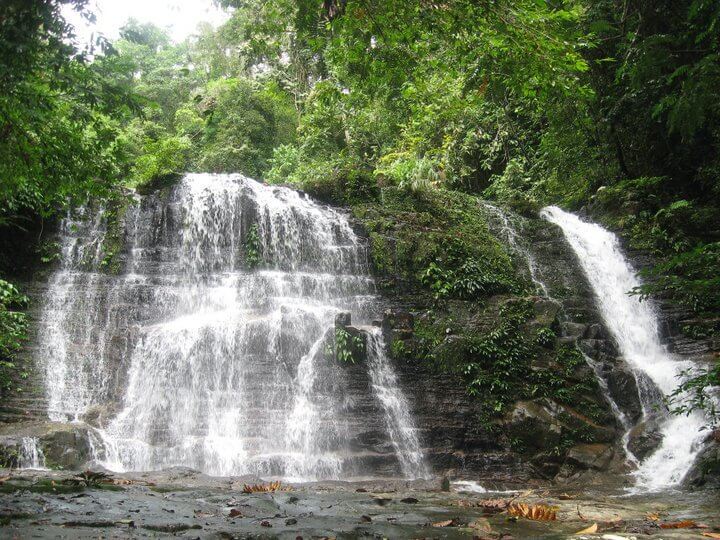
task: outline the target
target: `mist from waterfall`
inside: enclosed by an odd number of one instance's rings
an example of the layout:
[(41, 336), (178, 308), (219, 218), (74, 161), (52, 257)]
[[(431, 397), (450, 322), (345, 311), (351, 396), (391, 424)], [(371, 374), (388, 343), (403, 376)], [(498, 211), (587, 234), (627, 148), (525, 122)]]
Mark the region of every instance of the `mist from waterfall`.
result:
[[(358, 324), (368, 324), (381, 308), (370, 279), (366, 243), (355, 235), (344, 213), (318, 204), (292, 189), (266, 186), (240, 175), (189, 174), (167, 194), (138, 198), (124, 216), (125, 257), (120, 275), (102, 272), (103, 241), (109, 233), (100, 213), (84, 212), (63, 222), (61, 266), (52, 277), (39, 331), (40, 360), (45, 367), (50, 418), (57, 421), (87, 420), (99, 425), (99, 460), (112, 471), (152, 470), (185, 465), (213, 475), (253, 474), (294, 479), (332, 479), (372, 475), (376, 456), (360, 443), (369, 418), (376, 414), (385, 417), (385, 434), (398, 471), (409, 478), (428, 475), (411, 415), (391, 365), (384, 358), (376, 333), (370, 332), (371, 351), (365, 368), (369, 395), (356, 395), (351, 372), (327, 353), (336, 314), (349, 311)], [(251, 251), (262, 260), (251, 262)]]
[(702, 429), (704, 421), (702, 414), (696, 413), (685, 416), (672, 416), (666, 409), (662, 399), (677, 389), (682, 371), (695, 366), (690, 362), (673, 357), (661, 343), (656, 314), (651, 303), (628, 293), (640, 284), (635, 271), (623, 255), (616, 236), (599, 225), (583, 221), (578, 217), (555, 207), (546, 207), (541, 214), (544, 218), (560, 227), (574, 251), (593, 289), (604, 321), (614, 337), (624, 358), (634, 371), (645, 418), (656, 415), (660, 417), (663, 438), (659, 447), (639, 465), (635, 473), (637, 489), (650, 491), (662, 489), (679, 484), (692, 465), (704, 437)]

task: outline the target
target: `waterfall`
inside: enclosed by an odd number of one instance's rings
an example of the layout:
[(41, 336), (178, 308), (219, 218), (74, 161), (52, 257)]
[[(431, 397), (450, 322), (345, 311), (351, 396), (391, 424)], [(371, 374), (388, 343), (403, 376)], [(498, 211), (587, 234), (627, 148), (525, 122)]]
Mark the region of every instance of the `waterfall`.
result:
[(402, 469), (406, 476), (414, 478), (424, 478), (429, 476), (429, 472), (426, 466), (410, 413), (408, 404), (404, 396), (400, 391), (396, 376), (387, 358), (385, 345), (381, 330), (373, 327), (368, 336), (368, 363), (373, 390), (385, 410), (385, 419), (392, 443), (399, 457)]
[[(512, 251), (524, 261), (528, 268), (530, 278), (544, 297), (561, 304), (558, 300), (551, 295), (550, 290), (543, 278), (537, 262), (534, 257), (528, 241), (523, 235), (526, 225), (526, 220), (517, 215), (511, 214), (501, 208), (484, 201), (479, 202), (489, 211), (493, 220), (491, 222), (498, 234), (502, 236), (508, 244)], [(622, 442), (623, 450), (628, 461), (636, 464), (637, 460), (628, 447), (629, 434), (632, 427), (628, 418), (621, 410), (609, 391), (607, 382), (601, 370), (601, 366), (581, 350), (577, 348), (590, 368), (593, 370), (604, 397), (617, 421), (626, 430)]]
[(366, 243), (355, 235), (345, 215), (288, 188), (266, 186), (240, 175), (189, 174), (168, 192), (139, 198), (128, 208), (124, 218), (123, 271), (118, 275), (101, 272), (105, 259), (103, 244), (109, 234), (107, 221), (87, 211), (65, 220), (62, 227), (62, 262), (51, 280), (39, 330), (39, 358), (45, 369), (50, 418), (57, 421), (96, 420), (102, 448), (96, 450), (102, 464), (113, 470), (154, 470), (174, 466), (189, 466), (213, 475), (253, 474), (294, 479), (342, 478), (374, 473), (366, 458), (374, 451), (363, 445), (363, 430), (372, 431), (375, 415), (387, 416), (385, 438), (393, 448), (397, 471), (410, 476), (420, 475), (421, 449), (411, 425), (411, 416), (390, 363), (378, 367), (379, 350), (369, 357), (364, 375), (372, 384), (373, 396), (356, 395), (355, 374), (326, 354), (335, 314), (349, 311), (359, 323), (369, 323), (381, 308), (369, 272)]
[(39, 439), (36, 437), (22, 437), (18, 458), (18, 466), (22, 469), (46, 470), (45, 456), (39, 445)]
[(642, 462), (634, 473), (639, 490), (656, 490), (679, 484), (692, 465), (703, 438), (703, 416), (697, 412), (687, 416), (671, 416), (665, 409), (662, 398), (673, 392), (678, 385), (681, 372), (693, 366), (691, 362), (674, 358), (661, 343), (656, 316), (651, 303), (627, 294), (640, 283), (634, 270), (623, 256), (616, 236), (596, 224), (588, 223), (556, 207), (546, 207), (540, 215), (559, 226), (573, 249), (594, 291), (603, 319), (614, 337), (624, 358), (635, 372), (645, 418), (654, 414), (662, 416), (662, 443), (656, 451)]
[(536, 285), (543, 296), (550, 298), (547, 286), (539, 276), (537, 264), (529, 249), (520, 237), (523, 225), (521, 221), (517, 223), (513, 223), (508, 213), (500, 208), (485, 201), (480, 201), (480, 204), (489, 211), (491, 215), (497, 222), (496, 228), (499, 234), (504, 238), (511, 250), (526, 262), (529, 272), (529, 276), (532, 282)]

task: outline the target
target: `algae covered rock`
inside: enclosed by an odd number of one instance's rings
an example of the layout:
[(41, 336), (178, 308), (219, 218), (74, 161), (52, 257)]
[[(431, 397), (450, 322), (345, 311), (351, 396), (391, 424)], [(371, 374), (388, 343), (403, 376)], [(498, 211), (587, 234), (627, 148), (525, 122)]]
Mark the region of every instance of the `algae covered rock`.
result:
[(4, 465), (16, 467), (21, 465), (19, 458), (24, 441), (29, 438), (36, 440), (37, 448), (44, 458), (45, 464), (48, 468), (69, 469), (80, 469), (93, 458), (90, 437), (91, 428), (83, 423), (36, 422), (25, 424), (12, 424), (4, 426), (0, 432), (0, 455), (17, 457)]

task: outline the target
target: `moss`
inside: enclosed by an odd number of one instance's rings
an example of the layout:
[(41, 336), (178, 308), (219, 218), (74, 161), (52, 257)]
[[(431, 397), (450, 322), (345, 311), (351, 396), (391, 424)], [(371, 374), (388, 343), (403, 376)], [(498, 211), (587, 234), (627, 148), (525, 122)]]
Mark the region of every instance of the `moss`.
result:
[(0, 447), (0, 467), (5, 468), (17, 468), (19, 461), (19, 453), (17, 448), (13, 447)]
[(376, 272), (382, 275), (387, 275), (391, 274), (394, 268), (393, 257), (387, 238), (376, 232), (369, 233), (371, 256)]
[(525, 285), (518, 280), (511, 257), (503, 246), (489, 231), (484, 214), (480, 211), (476, 198), (462, 193), (438, 190), (428, 192), (410, 193), (394, 187), (385, 187), (377, 201), (359, 203), (353, 206), (353, 213), (369, 233), (372, 259), (379, 278), (394, 280), (396, 286), (409, 284), (411, 288), (430, 290), (439, 298), (461, 298), (476, 299), (496, 293), (522, 290)]
[(132, 201), (132, 199), (127, 192), (117, 192), (107, 202), (103, 218), (106, 224), (106, 231), (103, 241), (102, 247), (103, 257), (100, 263), (100, 269), (105, 272), (112, 274), (117, 274), (122, 270), (120, 256), (125, 247), (124, 243), (125, 239), (125, 216)]
[(72, 484), (65, 484), (49, 479), (41, 479), (36, 482), (31, 483), (23, 482), (16, 482), (10, 481), (0, 484), (0, 493), (14, 493), (18, 491), (28, 491), (32, 493), (57, 493), (61, 494), (68, 493), (78, 493), (85, 490), (84, 486)]

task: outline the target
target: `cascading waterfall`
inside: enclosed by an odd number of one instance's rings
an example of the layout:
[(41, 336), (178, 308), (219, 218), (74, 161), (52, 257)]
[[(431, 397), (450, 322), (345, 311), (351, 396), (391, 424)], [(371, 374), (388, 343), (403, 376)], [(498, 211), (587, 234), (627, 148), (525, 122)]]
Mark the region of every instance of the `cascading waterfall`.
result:
[(651, 302), (643, 301), (627, 293), (640, 284), (633, 269), (623, 256), (616, 236), (596, 224), (588, 223), (556, 207), (546, 207), (540, 215), (559, 226), (573, 249), (595, 293), (604, 321), (616, 340), (623, 356), (633, 370), (637, 380), (644, 416), (661, 415), (663, 440), (659, 448), (641, 463), (635, 473), (638, 489), (655, 490), (679, 484), (692, 465), (704, 435), (702, 431), (704, 417), (697, 413), (686, 416), (670, 416), (665, 409), (661, 398), (672, 393), (678, 385), (681, 372), (693, 367), (693, 363), (675, 358), (661, 345), (656, 317)]
[(413, 478), (427, 473), (412, 419), (390, 364), (380, 361), (382, 342), (371, 332), (367, 372), (375, 397), (361, 399), (350, 392), (351, 373), (328, 355), (326, 345), (336, 313), (349, 311), (362, 324), (380, 309), (369, 273), (366, 248), (342, 213), (319, 205), (294, 190), (270, 187), (238, 175), (190, 174), (164, 196), (140, 197), (124, 216), (125, 269), (119, 276), (98, 271), (105, 263), (103, 244), (110, 233), (100, 216), (69, 218), (63, 223), (61, 268), (53, 275), (39, 333), (41, 361), (45, 364), (50, 417), (55, 421), (95, 420), (102, 443), (97, 455), (112, 470), (151, 470), (184, 465), (215, 475), (255, 474), (296, 479), (340, 478), (372, 473), (363, 460), (370, 452), (357, 443), (364, 419), (377, 411), (386, 417), (386, 435), (395, 451), (393, 457), (403, 474)]

